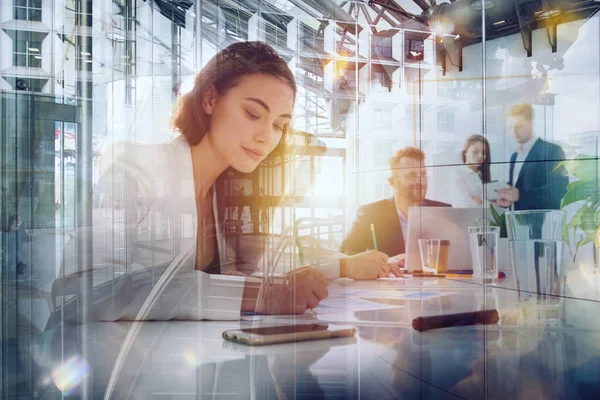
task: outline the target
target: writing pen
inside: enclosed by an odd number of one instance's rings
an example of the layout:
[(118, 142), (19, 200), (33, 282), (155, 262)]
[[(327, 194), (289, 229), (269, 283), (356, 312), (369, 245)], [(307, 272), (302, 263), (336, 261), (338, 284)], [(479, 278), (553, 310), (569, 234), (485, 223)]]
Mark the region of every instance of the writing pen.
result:
[(421, 317), (416, 318), (411, 322), (414, 329), (421, 332), (429, 330), (449, 327), (482, 324), (496, 324), (499, 320), (499, 316), (498, 311), (494, 309), (488, 310), (444, 315)]
[[(437, 274), (426, 272), (422, 270), (413, 270), (412, 273), (413, 277), (432, 277), (430, 276), (437, 277), (460, 278), (473, 278), (473, 270), (452, 270), (444, 274)], [(506, 276), (505, 272), (500, 271), (498, 274), (498, 279), (504, 279)], [(404, 273), (411, 274), (408, 271)]]
[(372, 236), (373, 245), (375, 250), (378, 251), (378, 249), (376, 237), (375, 231), (374, 224), (370, 224), (370, 225)]

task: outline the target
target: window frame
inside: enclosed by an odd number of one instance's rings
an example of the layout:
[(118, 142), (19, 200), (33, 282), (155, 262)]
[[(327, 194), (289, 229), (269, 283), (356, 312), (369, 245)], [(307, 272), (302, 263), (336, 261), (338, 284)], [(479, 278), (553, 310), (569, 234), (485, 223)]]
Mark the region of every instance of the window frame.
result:
[[(391, 37), (387, 37), (375, 36), (372, 41), (372, 52), (374, 56), (380, 57), (393, 58), (393, 43)], [(389, 55), (385, 53), (389, 52)]]
[[(92, 17), (93, 1), (89, 0), (82, 0), (76, 3), (75, 18), (75, 24), (78, 26), (85, 26), (92, 27)], [(81, 4), (85, 2), (87, 3), (87, 13), (81, 13)]]
[[(13, 65), (17, 67), (42, 68), (42, 50), (41, 52), (42, 42), (40, 41), (32, 41), (27, 39), (25, 40), (13, 40), (13, 49), (12, 53), (13, 57)], [(25, 51), (19, 51), (18, 46), (18, 42), (25, 42)], [(25, 57), (25, 65), (18, 62), (19, 57)], [(30, 51), (31, 48), (36, 48), (39, 50), (38, 52)]]
[[(13, 1), (13, 19), (32, 22), (42, 22), (42, 13), (43, 7), (42, 0), (21, 0), (22, 4), (18, 4), (21, 2), (18, 0)], [(25, 19), (20, 17), (19, 12), (24, 12)], [(34, 13), (39, 15), (39, 20), (37, 16), (35, 18), (33, 17)]]
[[(93, 68), (92, 67), (92, 63), (93, 61), (92, 56), (93, 52), (91, 40), (89, 46), (82, 46), (82, 36), (77, 36), (75, 49), (76, 49), (75, 59), (76, 63), (76, 69), (79, 71), (86, 71), (91, 72)], [(85, 55), (81, 53), (86, 53)]]
[(443, 109), (437, 111), (436, 116), (436, 131), (439, 133), (453, 133), (455, 130), (455, 126), (456, 120), (455, 116), (456, 110), (452, 109)]
[[(416, 62), (424, 60), (425, 46), (424, 47), (425, 42), (424, 40), (410, 39), (406, 39), (405, 44), (405, 52), (404, 56), (405, 58), (405, 62)], [(417, 55), (412, 55), (410, 51), (414, 51), (420, 53)]]
[(393, 81), (391, 76), (387, 73), (383, 71), (372, 71), (372, 81), (377, 83), (376, 88), (376, 92), (381, 92), (385, 93), (387, 92), (391, 92), (393, 85)]

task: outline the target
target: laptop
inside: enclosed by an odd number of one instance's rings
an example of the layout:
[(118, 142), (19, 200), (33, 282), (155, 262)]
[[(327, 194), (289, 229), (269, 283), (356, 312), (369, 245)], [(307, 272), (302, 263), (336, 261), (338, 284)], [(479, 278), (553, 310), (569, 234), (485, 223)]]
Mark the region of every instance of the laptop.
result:
[(433, 239), (450, 240), (448, 267), (448, 272), (459, 270), (470, 270), (472, 264), (469, 244), (468, 227), (478, 225), (483, 226), (485, 217), (492, 219), (490, 211), (482, 208), (422, 207), (409, 207), (408, 222), (406, 240), (406, 267), (407, 271), (422, 270), (418, 239)]

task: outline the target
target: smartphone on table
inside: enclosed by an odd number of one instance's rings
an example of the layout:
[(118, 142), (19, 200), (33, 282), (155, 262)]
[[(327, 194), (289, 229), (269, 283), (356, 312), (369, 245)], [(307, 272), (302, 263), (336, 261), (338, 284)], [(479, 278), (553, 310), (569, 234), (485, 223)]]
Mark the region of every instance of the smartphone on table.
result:
[(230, 330), (223, 332), (222, 336), (226, 340), (253, 346), (314, 340), (341, 337), (350, 337), (356, 335), (356, 327), (344, 325), (320, 324), (300, 324), (298, 325), (292, 325), (265, 327), (249, 328), (237, 330)]

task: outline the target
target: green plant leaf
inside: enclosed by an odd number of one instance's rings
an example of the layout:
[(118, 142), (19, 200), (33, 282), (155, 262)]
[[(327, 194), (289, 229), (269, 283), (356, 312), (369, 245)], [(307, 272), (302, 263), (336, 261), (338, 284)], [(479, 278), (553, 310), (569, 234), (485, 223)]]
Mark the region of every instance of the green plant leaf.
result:
[(508, 234), (507, 236), (506, 216), (506, 213), (504, 213), (500, 215), (500, 226), (501, 230), (500, 233), (500, 237), (505, 238), (507, 238)]
[(574, 189), (583, 184), (585, 184), (585, 181), (578, 180), (576, 181), (571, 182), (566, 186), (567, 191), (573, 189)]
[(581, 223), (581, 218), (584, 213), (589, 209), (589, 205), (587, 204), (583, 204), (577, 211), (573, 216), (571, 220), (567, 225), (568, 228), (572, 228), (574, 229), (578, 227)]
[(596, 212), (594, 214), (594, 222), (596, 225), (600, 225), (600, 210), (596, 210)]
[(580, 154), (572, 159), (563, 161), (558, 163), (556, 169), (563, 167), (567, 170), (568, 175), (572, 175), (581, 180), (588, 181), (596, 181), (599, 175), (598, 162), (598, 158), (589, 156), (584, 154)]
[(594, 208), (588, 207), (586, 211), (581, 215), (581, 229), (592, 242), (595, 238), (597, 228), (597, 224), (594, 223), (594, 213), (595, 215)]
[(492, 226), (496, 226), (500, 227), (500, 237), (502, 238), (506, 238), (507, 236), (506, 219), (506, 213), (504, 213), (500, 214), (492, 203), (490, 203), (490, 210), (493, 219), (490, 225)]
[(499, 214), (492, 203), (490, 203), (490, 211), (492, 215), (493, 219), (493, 221), (498, 227), (500, 224), (500, 216)]
[(581, 180), (569, 183), (567, 187), (567, 191), (563, 198), (561, 202), (561, 209), (565, 207), (570, 204), (587, 199), (589, 183)]

